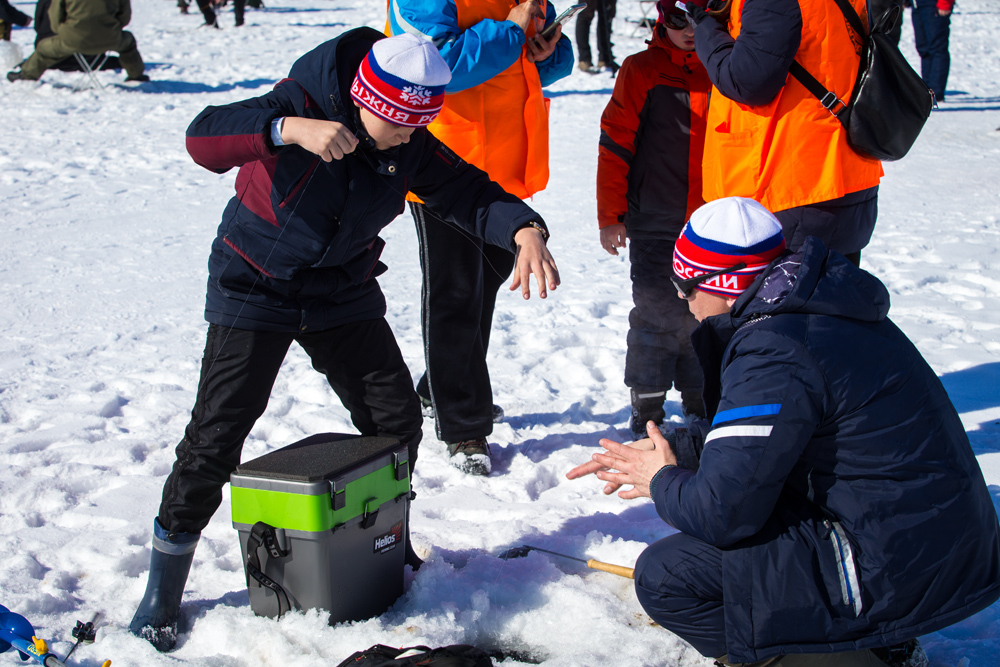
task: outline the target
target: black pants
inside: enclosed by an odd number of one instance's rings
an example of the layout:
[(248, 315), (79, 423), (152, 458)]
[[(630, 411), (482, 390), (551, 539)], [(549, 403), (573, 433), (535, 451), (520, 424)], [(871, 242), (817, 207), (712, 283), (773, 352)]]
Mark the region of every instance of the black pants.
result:
[(437, 437), (446, 443), (488, 436), (492, 431), (492, 391), (486, 359), (497, 292), (510, 275), (514, 265), (514, 254), (507, 249), (487, 244), (438, 218), (423, 204), (411, 203), (411, 211), (416, 224), (423, 278), (421, 320), (427, 371), (418, 383), (417, 392), (432, 401), (435, 409)]
[(394, 437), (408, 446), (411, 472), (416, 461), (423, 420), (410, 375), (389, 326), (383, 318), (345, 325), (316, 333), (298, 333), (250, 331), (209, 325), (197, 398), (185, 436), (176, 449), (177, 458), (165, 484), (159, 514), (159, 522), (168, 531), (199, 533), (207, 524), (222, 500), (222, 488), (239, 463), (244, 440), (266, 407), (277, 373), (292, 341), (298, 342), (310, 356), (314, 368), (322, 373), (350, 413), (352, 422), (362, 435)]
[(788, 249), (796, 250), (803, 244), (807, 236), (815, 236), (824, 242), (828, 249), (836, 250), (844, 255), (856, 265), (860, 262), (861, 251), (869, 242), (877, 220), (877, 204), (878, 186), (849, 194), (836, 199), (788, 209), (773, 213), (781, 224)]
[(672, 385), (679, 391), (700, 394), (704, 383), (701, 367), (694, 352), (690, 337), (698, 322), (690, 312), (686, 301), (679, 298), (671, 282), (674, 241), (629, 239), (630, 272), (634, 307), (630, 313), (625, 366), (625, 385), (639, 390), (669, 390)]
[(580, 11), (576, 20), (576, 38), (578, 53), (578, 62), (592, 62), (592, 54), (589, 41), (591, 24), (596, 13), (598, 18), (597, 29), (598, 60), (608, 65), (613, 61), (613, 55), (611, 51), (611, 25), (616, 13), (616, 0), (586, 0), (586, 8)]

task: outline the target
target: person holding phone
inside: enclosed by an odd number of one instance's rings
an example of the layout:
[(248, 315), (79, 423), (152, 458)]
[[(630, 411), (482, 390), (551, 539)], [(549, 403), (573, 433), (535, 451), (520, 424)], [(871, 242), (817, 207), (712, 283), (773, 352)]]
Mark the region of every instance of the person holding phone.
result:
[[(487, 172), (505, 190), (525, 200), (546, 187), (548, 179), (548, 104), (541, 89), (573, 72), (572, 46), (558, 26), (550, 38), (543, 38), (537, 33), (555, 20), (556, 12), (552, 3), (525, 0), (511, 7), (508, 0), (388, 0), (387, 34), (411, 33), (433, 41), (453, 72), (442, 111), (428, 129), (465, 160)], [(446, 443), (453, 465), (472, 475), (488, 475), (492, 469), (487, 438), (504, 411), (494, 404), (486, 357), (497, 291), (509, 275), (515, 258), (508, 248), (484, 244), (446, 223), (412, 195), (409, 203), (417, 227), (422, 273), (422, 323), (426, 369), (416, 388), (427, 413), (435, 416), (437, 437)]]

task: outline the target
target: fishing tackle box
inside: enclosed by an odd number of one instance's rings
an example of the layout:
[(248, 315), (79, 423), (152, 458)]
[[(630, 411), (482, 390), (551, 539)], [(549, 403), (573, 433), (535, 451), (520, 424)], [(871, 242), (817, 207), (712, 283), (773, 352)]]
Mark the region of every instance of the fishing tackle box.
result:
[(383, 613), (403, 593), (403, 573), (410, 486), (407, 448), (394, 438), (331, 434), (315, 435), (240, 465), (231, 476), (231, 498), (233, 525), (239, 534), (252, 612), (260, 616), (279, 617), (291, 609), (323, 609), (330, 613), (329, 624), (369, 618)]

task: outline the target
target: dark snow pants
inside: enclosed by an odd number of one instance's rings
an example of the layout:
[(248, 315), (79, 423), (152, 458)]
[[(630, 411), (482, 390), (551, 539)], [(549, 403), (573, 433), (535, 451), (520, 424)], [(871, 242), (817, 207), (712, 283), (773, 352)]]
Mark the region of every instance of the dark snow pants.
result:
[(921, 59), (921, 77), (927, 86), (933, 90), (936, 99), (940, 102), (945, 100), (945, 89), (950, 67), (949, 41), (951, 16), (939, 16), (935, 0), (917, 0), (914, 4), (911, 17), (913, 25), (916, 49)]
[(646, 612), (656, 623), (682, 638), (706, 657), (718, 658), (727, 654), (725, 638), (725, 622), (723, 600), (722, 552), (713, 546), (681, 533), (677, 533), (654, 543), (645, 549), (636, 562), (634, 584), (638, 600)]
[(422, 415), (409, 372), (387, 322), (382, 318), (345, 325), (314, 333), (269, 332), (234, 329), (213, 324), (209, 326), (196, 402), (184, 437), (176, 449), (177, 458), (165, 483), (159, 514), (160, 524), (169, 532), (201, 533), (222, 501), (222, 488), (239, 463), (244, 440), (266, 407), (277, 373), (292, 342), (298, 342), (311, 358), (313, 367), (323, 374), (351, 415), (352, 422), (362, 435), (394, 437), (408, 446), (411, 472), (415, 463), (421, 434)]
[(671, 282), (674, 241), (629, 239), (630, 274), (634, 307), (630, 312), (625, 367), (625, 386), (644, 391), (665, 391), (674, 386), (677, 390), (700, 395), (703, 387), (703, 373), (694, 352), (690, 336), (699, 323), (691, 313), (685, 300), (679, 298)]
[(421, 203), (410, 203), (416, 226), (423, 278), (421, 317), (426, 369), (417, 386), (417, 393), (432, 401), (436, 416), (436, 432), (439, 439), (449, 443), (484, 437), (493, 431), (492, 412), (493, 396), (486, 359), (497, 292), (510, 275), (514, 265), (514, 254), (508, 249), (488, 244), (443, 221)]
[(614, 56), (611, 51), (611, 26), (616, 13), (617, 0), (585, 0), (587, 6), (577, 14), (575, 31), (578, 54), (578, 61), (592, 63), (592, 53), (589, 40), (591, 26), (596, 12), (598, 18), (596, 32), (598, 52), (598, 61), (610, 66)]
[(827, 247), (844, 255), (857, 266), (860, 261), (861, 250), (869, 243), (877, 220), (877, 204), (878, 186), (848, 194), (836, 199), (792, 208), (773, 213), (780, 222), (788, 248), (793, 251), (801, 247), (807, 236), (814, 236), (822, 240)]

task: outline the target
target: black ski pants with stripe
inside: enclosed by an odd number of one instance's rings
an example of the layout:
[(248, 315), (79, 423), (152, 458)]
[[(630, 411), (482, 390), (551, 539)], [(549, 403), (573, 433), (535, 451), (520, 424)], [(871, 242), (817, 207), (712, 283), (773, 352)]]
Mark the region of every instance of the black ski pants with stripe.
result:
[(177, 457), (163, 490), (158, 521), (169, 532), (201, 533), (222, 501), (222, 489), (240, 462), (242, 446), (257, 419), (264, 413), (277, 373), (293, 340), (309, 354), (313, 367), (324, 375), (350, 414), (353, 424), (362, 435), (394, 437), (408, 446), (411, 472), (415, 463), (423, 419), (411, 376), (388, 324), (382, 317), (311, 333), (250, 331), (209, 324), (196, 402), (185, 435), (176, 450)]

